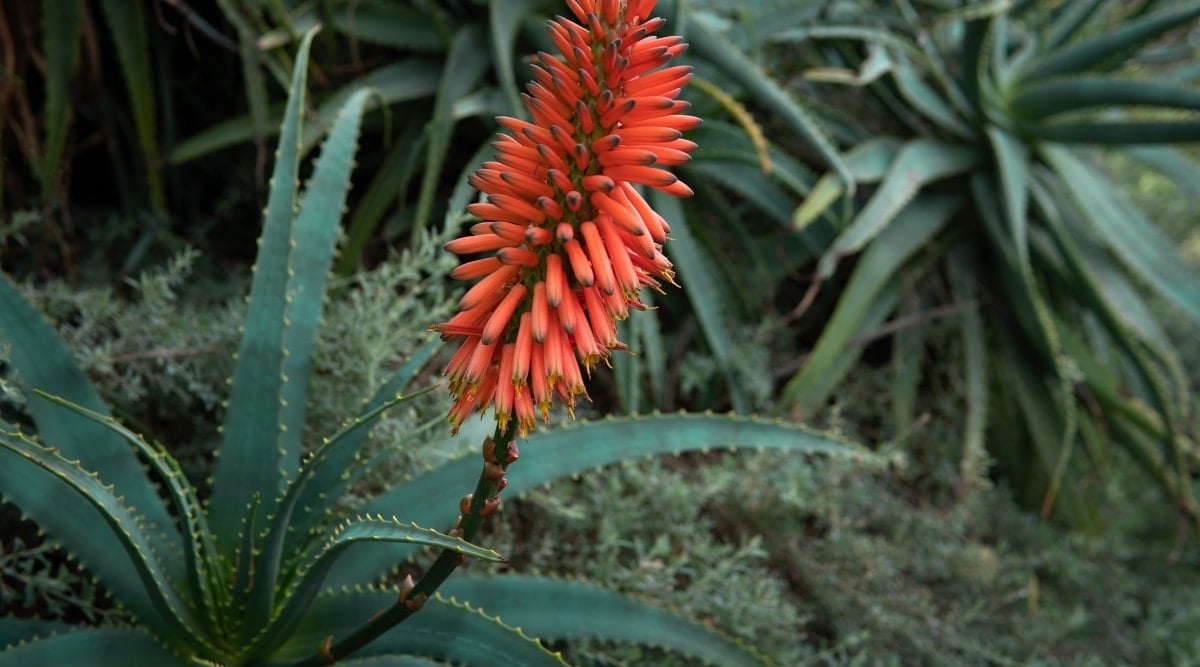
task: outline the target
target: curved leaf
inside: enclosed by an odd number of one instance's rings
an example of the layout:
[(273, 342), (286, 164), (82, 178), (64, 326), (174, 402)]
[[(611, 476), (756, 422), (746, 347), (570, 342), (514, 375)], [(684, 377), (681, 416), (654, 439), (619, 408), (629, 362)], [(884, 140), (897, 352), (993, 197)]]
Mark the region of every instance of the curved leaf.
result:
[(812, 415), (825, 400), (841, 376), (830, 372), (846, 344), (857, 331), (865, 316), (878, 300), (880, 292), (894, 282), (898, 270), (931, 239), (937, 234), (961, 205), (959, 197), (929, 196), (915, 200), (907, 206), (871, 245), (856, 266), (832, 316), (800, 371), (787, 383), (780, 397), (780, 406), (794, 406), (803, 415)]
[(87, 628), (22, 644), (0, 652), (0, 667), (29, 667), (35, 665), (69, 665), (73, 667), (110, 667), (114, 665), (125, 667), (188, 667), (188, 664), (159, 646), (147, 632), (141, 630), (110, 628)]
[[(513, 469), (504, 495), (511, 496), (542, 485), (614, 463), (652, 456), (718, 448), (774, 449), (804, 454), (836, 455), (874, 458), (870, 452), (828, 433), (777, 422), (713, 415), (685, 413), (603, 420), (563, 429), (535, 431), (521, 447), (521, 460)], [(457, 515), (459, 498), (478, 475), (481, 464), (478, 456), (469, 456), (445, 464), (406, 481), (374, 498), (362, 510), (374, 514), (394, 514), (428, 525), (449, 525)], [(360, 548), (350, 548), (330, 577), (330, 587), (347, 586), (374, 581), (409, 555), (411, 549), (383, 548), (370, 552)]]
[(323, 587), (327, 575), (342, 551), (354, 544), (380, 544), (393, 543), (419, 547), (423, 546), (452, 551), (492, 562), (504, 561), (499, 553), (415, 524), (403, 524), (393, 519), (376, 518), (360, 516), (346, 521), (335, 529), (327, 540), (309, 551), (295, 568), (291, 581), (275, 592), (277, 606), (266, 629), (252, 641), (262, 651), (270, 651), (277, 647), (278, 643), (294, 631)]
[(1022, 73), (1022, 79), (1028, 81), (1053, 77), (1078, 72), (1100, 65), (1106, 61), (1119, 60), (1122, 55), (1128, 55), (1146, 42), (1169, 30), (1187, 25), (1191, 21), (1200, 16), (1200, 2), (1190, 0), (1127, 23), (1108, 31), (1064, 47), (1036, 61)]
[(200, 502), (178, 463), (163, 447), (152, 445), (136, 434), (109, 417), (76, 405), (57, 397), (37, 392), (44, 398), (85, 417), (115, 433), (139, 453), (165, 484), (167, 494), (174, 512), (182, 521), (186, 547), (183, 552), (186, 565), (184, 569), (194, 598), (205, 610), (216, 610), (213, 586), (219, 588), (224, 585), (222, 578), (223, 572), (215, 566), (217, 556)]
[(822, 278), (832, 277), (841, 258), (859, 251), (889, 225), (897, 215), (925, 185), (968, 170), (978, 164), (980, 157), (978, 152), (961, 146), (927, 138), (909, 140), (897, 154), (879, 188), (851, 223), (839, 236), (822, 257), (818, 267), (818, 275)]
[(1042, 146), (1041, 153), (1056, 171), (1078, 205), (1078, 209), (1103, 241), (1131, 270), (1136, 276), (1179, 307), (1196, 321), (1200, 321), (1200, 277), (1179, 255), (1173, 246), (1115, 186), (1068, 151), (1057, 147)]
[(513, 47), (517, 31), (528, 12), (539, 4), (539, 0), (507, 0), (503, 2), (489, 2), (490, 42), (498, 78), (508, 98), (510, 109), (508, 113), (524, 117), (525, 111), (520, 99), (520, 91), (518, 87), (513, 64)]
[[(5, 469), (14, 470), (28, 480), (49, 474), (60, 483), (52, 492), (55, 499), (69, 494), (86, 500), (93, 511), (87, 517), (94, 522), (87, 533), (110, 532), (118, 538), (120, 550), (135, 570), (142, 586), (141, 596), (127, 602), (140, 621), (164, 640), (181, 649), (210, 647), (207, 638), (200, 634), (204, 630), (195, 613), (194, 602), (179, 595), (159, 559), (171, 560), (176, 554), (156, 554), (152, 544), (146, 537), (142, 523), (132, 508), (117, 496), (112, 486), (106, 486), (95, 474), (82, 469), (78, 463), (67, 459), (55, 449), (44, 447), (20, 434), (0, 428), (0, 461)], [(82, 535), (76, 535), (76, 540), (84, 539)]]
[[(566, 665), (557, 654), (550, 652), (534, 639), (467, 604), (439, 596), (427, 600), (419, 612), (350, 657), (357, 659), (387, 655), (412, 655), (472, 667), (494, 667), (498, 665), (529, 667), (562, 667)], [(364, 591), (331, 594), (317, 598), (295, 634), (274, 658), (271, 664), (326, 664), (318, 661), (295, 662), (312, 655), (326, 637), (347, 633), (368, 619), (373, 613), (394, 603), (398, 594), (393, 591)]]
[(0, 617), (0, 653), (9, 646), (67, 632), (78, 628), (70, 624), (58, 621), (48, 621), (40, 619), (31, 619), (8, 617)]
[(522, 575), (507, 574), (499, 576), (456, 576), (442, 585), (441, 594), (466, 600), (506, 622), (544, 639), (593, 639), (605, 641), (636, 643), (661, 648), (694, 658), (703, 663), (725, 667), (762, 667), (766, 660), (747, 647), (691, 620), (622, 594), (580, 582)]
[(1100, 107), (1123, 106), (1151, 106), (1176, 109), (1200, 110), (1200, 91), (1162, 83), (1097, 76), (1093, 77), (1077, 77), (1040, 83), (1020, 90), (1008, 104), (1011, 111), (1026, 118), (1037, 119), (1056, 114)]
[(1090, 143), (1104, 145), (1139, 145), (1200, 142), (1200, 121), (1115, 121), (1111, 122), (1070, 122), (1018, 125), (1022, 132), (1037, 140), (1068, 144)]
[(424, 169), (413, 222), (414, 238), (423, 230), (432, 209), (435, 191), (449, 147), (455, 119), (450, 109), (456, 102), (474, 90), (490, 63), (487, 51), (478, 47), (483, 39), (473, 25), (466, 25), (457, 32), (451, 45), (437, 90), (429, 127), (430, 138), (427, 149)]
[[(172, 519), (134, 452), (115, 434), (87, 418), (67, 412), (38, 395), (28, 396), (27, 410), (38, 427), (39, 440), (54, 445), (67, 458), (79, 461), (83, 468), (96, 472), (102, 479), (120, 489), (127, 503), (138, 508), (154, 550), (160, 553), (179, 553), (184, 545)], [(91, 530), (96, 523), (94, 512), (86, 502), (72, 495), (57, 499), (52, 479), (23, 477), (16, 469), (0, 466), (0, 492), (64, 545), (96, 574), (123, 603), (133, 608), (145, 609), (146, 597), (135, 574), (123, 559), (114, 559), (110, 555), (122, 549), (115, 536)], [(107, 417), (110, 412), (53, 327), (33, 307), (6, 276), (0, 275), (0, 340), (9, 346), (9, 362), (26, 388), (38, 388)], [(164, 564), (173, 580), (183, 581), (182, 559)]]

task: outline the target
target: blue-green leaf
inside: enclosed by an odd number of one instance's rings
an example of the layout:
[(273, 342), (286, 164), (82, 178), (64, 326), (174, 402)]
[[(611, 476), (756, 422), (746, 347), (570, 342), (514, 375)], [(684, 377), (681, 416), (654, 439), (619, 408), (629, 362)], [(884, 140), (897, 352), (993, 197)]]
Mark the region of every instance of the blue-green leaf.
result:
[(635, 643), (661, 648), (693, 658), (703, 663), (725, 667), (761, 667), (766, 660), (747, 647), (691, 620), (625, 595), (580, 582), (511, 574), (499, 576), (459, 576), (447, 581), (440, 590), (441, 594), (465, 600), (508, 623), (542, 639), (593, 639), (605, 641)]
[(797, 407), (803, 415), (812, 415), (825, 400), (839, 378), (830, 371), (846, 344), (857, 331), (865, 315), (877, 301), (881, 291), (895, 280), (896, 272), (903, 266), (937, 234), (962, 204), (960, 197), (926, 196), (916, 200), (907, 206), (871, 245), (855, 268), (834, 312), (801, 370), (788, 383), (781, 394), (780, 405)]
[(1122, 260), (1137, 277), (1175, 304), (1196, 321), (1200, 321), (1200, 277), (1179, 255), (1173, 246), (1114, 185), (1070, 152), (1062, 148), (1042, 146), (1041, 153), (1059, 175), (1076, 202), (1078, 209), (1104, 243)]
[(29, 642), (0, 652), (0, 667), (24, 667), (58, 665), (74, 667), (112, 667), (116, 665), (123, 667), (190, 667), (189, 665), (157, 644), (147, 631), (136, 629), (100, 628), (88, 628)]
[[(545, 484), (614, 463), (652, 456), (713, 448), (777, 449), (799, 453), (872, 457), (868, 451), (827, 433), (771, 421), (709, 415), (679, 414), (613, 419), (563, 429), (536, 431), (521, 446), (521, 461), (512, 468), (505, 498)], [(382, 493), (362, 508), (365, 513), (395, 515), (427, 525), (449, 525), (458, 513), (458, 500), (478, 476), (482, 463), (476, 455), (447, 463)], [(374, 581), (409, 555), (410, 550), (394, 548), (369, 551), (351, 547), (328, 582), (333, 587)]]
[(316, 31), (309, 31), (300, 45), (282, 126), (248, 306), (214, 472), (208, 516), (219, 548), (228, 556), (235, 548), (238, 530), (255, 494), (260, 494), (269, 515), (281, 482), (285, 479), (280, 448), (284, 351), (283, 347), (287, 305), (288, 262), (296, 198), (300, 134), (309, 50)]
[(207, 649), (210, 645), (191, 599), (180, 594), (162, 563), (178, 557), (176, 553), (157, 553), (145, 532), (142, 521), (134, 509), (93, 472), (81, 468), (78, 462), (67, 459), (56, 449), (42, 446), (19, 433), (0, 425), (0, 466), (49, 491), (46, 501), (58, 504), (65, 495), (86, 500), (90, 511), (82, 517), (92, 522), (90, 526), (78, 526), (73, 541), (87, 543), (92, 535), (114, 535), (119, 550), (108, 554), (109, 560), (122, 560), (133, 567), (142, 589), (124, 601), (137, 616), (138, 620), (163, 640), (180, 650)]
[[(137, 457), (118, 436), (89, 419), (63, 410), (40, 396), (29, 395), (27, 409), (36, 424), (40, 441), (54, 446), (67, 458), (80, 461), (81, 467), (98, 473), (104, 481), (120, 489), (127, 503), (138, 508), (155, 551), (163, 553), (180, 553), (183, 543), (172, 519)], [(22, 388), (42, 390), (107, 417), (110, 413), (85, 374), (75, 364), (70, 351), (54, 329), (21, 294), (7, 276), (0, 276), (0, 342), (8, 344), (10, 365), (19, 377)], [(107, 585), (122, 602), (133, 607), (144, 597), (133, 571), (121, 560), (110, 556), (121, 548), (115, 537), (92, 529), (97, 521), (88, 504), (73, 496), (56, 499), (53, 482), (26, 478), (13, 469), (0, 467), (0, 493), (17, 505), (44, 529), (61, 541)], [(175, 580), (183, 580), (182, 561), (164, 564)]]
[[(426, 601), (420, 612), (354, 654), (355, 659), (377, 655), (412, 655), (472, 667), (494, 667), (498, 665), (529, 667), (565, 667), (562, 659), (516, 628), (511, 627), (464, 602), (437, 596)], [(282, 650), (274, 656), (275, 661), (295, 660), (314, 655), (317, 647), (327, 637), (345, 634), (364, 622), (373, 610), (380, 610), (395, 603), (397, 593), (393, 591), (364, 591), (333, 594), (317, 598), (297, 631)]]

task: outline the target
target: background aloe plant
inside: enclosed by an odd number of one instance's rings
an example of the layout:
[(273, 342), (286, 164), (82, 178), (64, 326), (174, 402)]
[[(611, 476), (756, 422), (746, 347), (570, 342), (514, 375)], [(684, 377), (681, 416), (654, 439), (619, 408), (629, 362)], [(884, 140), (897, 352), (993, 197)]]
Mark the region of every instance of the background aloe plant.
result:
[[(1081, 479), (1111, 465), (1113, 446), (1124, 448), (1193, 522), (1197, 517), (1190, 479), (1195, 459), (1194, 404), (1177, 351), (1167, 342), (1134, 285), (1148, 287), (1194, 319), (1200, 314), (1200, 278), (1104, 174), (1090, 146), (1133, 149), (1185, 183), (1197, 173), (1182, 156), (1161, 145), (1197, 141), (1197, 98), (1185, 84), (1171, 82), (1169, 59), (1163, 82), (1129, 78), (1127, 70), (1147, 61), (1146, 44), (1194, 24), (1200, 3), (1148, 2), (1135, 6), (1084, 0), (1047, 7), (1029, 1), (945, 10), (902, 5), (888, 20), (875, 20), (873, 3), (849, 4), (840, 20), (777, 32), (769, 38), (779, 44), (812, 43), (829, 66), (812, 77), (859, 86), (862, 105), (890, 121), (886, 135), (849, 120), (844, 128), (855, 143), (844, 158), (852, 179), (830, 171), (793, 218), (798, 228), (834, 211), (828, 207), (856, 187), (855, 206), (821, 256), (809, 297), (852, 256), (862, 252), (807, 362), (783, 388), (780, 407), (809, 415), (821, 410), (857, 349), (846, 342), (890, 317), (900, 320), (938, 312), (954, 313), (960, 329), (967, 415), (958, 456), (965, 468), (982, 465), (985, 443), (1004, 477), (1044, 513), (1060, 508), (1077, 526), (1101, 523)], [(921, 377), (922, 326), (906, 328), (893, 338), (894, 382), (890, 388), (896, 428), (905, 429), (914, 422), (913, 399)]]
[[(315, 341), (361, 121), (375, 95), (367, 88), (349, 94), (330, 128), (303, 195), (297, 191), (309, 51), (315, 30), (302, 40), (295, 64), (235, 369), (206, 506), (167, 450), (117, 423), (51, 327), (5, 278), (0, 284), (0, 335), (27, 401), (25, 409), (33, 430), (7, 419), (0, 431), (0, 491), (66, 546), (134, 616), (139, 627), (72, 629), (58, 622), (0, 618), (0, 666), (54, 661), (75, 664), (323, 664), (319, 646), (364, 624), (372, 612), (396, 601), (397, 589), (366, 590), (421, 545), (499, 562), (495, 552), (396, 518), (432, 525), (450, 524), (477, 460), (457, 459), (381, 493), (346, 516), (335, 505), (375, 460), (361, 455), (359, 446), (382, 414), (422, 392), (403, 393), (432, 351), (426, 349), (401, 366), (352, 419), (305, 457), (301, 451)], [(578, 582), (524, 577), (473, 577), (458, 580), (404, 625), (373, 642), (356, 656), (418, 656), (462, 664), (562, 664), (562, 658), (497, 616), (547, 639), (586, 637), (651, 644), (720, 664), (761, 664), (762, 656), (703, 626), (643, 603)], [(522, 475), (513, 477), (510, 494), (593, 468), (648, 455), (721, 447), (775, 448), (794, 452), (871, 456), (838, 438), (792, 426), (723, 417), (682, 414), (608, 421), (538, 434), (523, 445)]]

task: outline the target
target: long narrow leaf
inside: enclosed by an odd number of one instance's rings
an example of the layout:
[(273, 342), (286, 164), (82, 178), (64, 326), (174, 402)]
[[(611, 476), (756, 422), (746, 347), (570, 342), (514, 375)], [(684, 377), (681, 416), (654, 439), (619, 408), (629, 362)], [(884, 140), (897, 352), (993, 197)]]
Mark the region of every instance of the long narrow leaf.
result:
[[(515, 467), (504, 493), (507, 498), (545, 484), (606, 465), (645, 457), (714, 448), (775, 449), (813, 454), (872, 457), (869, 452), (828, 433), (774, 422), (721, 416), (682, 413), (662, 416), (609, 419), (570, 428), (534, 432), (521, 446), (520, 475)], [(365, 513), (401, 516), (425, 525), (448, 525), (455, 517), (465, 482), (477, 477), (480, 465), (479, 456), (469, 456), (440, 466), (377, 496), (362, 508)], [(330, 587), (372, 582), (409, 554), (409, 549), (380, 549), (370, 552), (354, 547), (343, 556), (341, 567), (330, 575)]]
[[(481, 667), (504, 665), (527, 667), (566, 667), (560, 656), (551, 652), (519, 629), (510, 626), (466, 603), (436, 595), (425, 603), (420, 612), (354, 654), (358, 657), (381, 655), (421, 656), (458, 665)], [(370, 614), (394, 603), (398, 594), (389, 590), (331, 594), (317, 599), (299, 629), (284, 648), (274, 656), (271, 664), (287, 665), (314, 654), (315, 650), (327, 636), (347, 633), (366, 620)]]
[(288, 263), (286, 327), (283, 332), (283, 374), (280, 445), (284, 480), (294, 478), (299, 461), (308, 402), (308, 385), (313, 372), (313, 354), (341, 215), (345, 206), (362, 117), (371, 91), (363, 89), (350, 97), (324, 143), (312, 177), (307, 184), (299, 212), (293, 225)]
[(818, 123), (776, 83), (738, 49), (697, 20), (689, 25), (688, 38), (693, 49), (701, 56), (707, 59), (727, 76), (743, 85), (757, 101), (781, 119), (794, 132), (812, 146), (826, 163), (838, 176), (849, 191), (853, 192), (854, 182), (842, 158)]
[(287, 304), (288, 261), (296, 194), (300, 128), (305, 92), (308, 54), (315, 32), (311, 30), (300, 44), (287, 109), (284, 116), (250, 294), (242, 339), (240, 344), (213, 479), (208, 517), (219, 547), (227, 555), (233, 552), (238, 530), (255, 494), (262, 494), (268, 515), (283, 475), (280, 445), (284, 351), (283, 346)]
[(897, 154), (880, 186), (871, 199), (823, 256), (818, 266), (818, 275), (823, 278), (831, 277), (842, 257), (859, 251), (890, 225), (899, 212), (907, 206), (924, 186), (952, 175), (960, 174), (976, 165), (980, 158), (978, 152), (958, 145), (945, 143), (934, 139), (914, 139), (906, 144)]
[(45, 72), (45, 142), (38, 175), (40, 179), (43, 197), (59, 196), (56, 189), (60, 181), (61, 166), (71, 120), (68, 94), (74, 89), (69, 83), (77, 65), (79, 48), (81, 19), (83, 0), (44, 0), (42, 4), (42, 34), (44, 42)]
[(591, 639), (653, 646), (693, 658), (703, 663), (725, 667), (763, 667), (764, 659), (745, 646), (693, 621), (625, 595), (580, 582), (521, 575), (506, 574), (502, 576), (468, 576), (451, 578), (440, 590), (441, 594), (469, 601), (486, 612), (541, 638), (559, 640)]
[(954, 197), (930, 196), (915, 200), (904, 209), (867, 250), (851, 277), (829, 322), (801, 370), (788, 383), (780, 396), (780, 405), (797, 407), (803, 415), (811, 415), (834, 387), (830, 381), (829, 370), (847, 342), (856, 331), (864, 316), (884, 288), (894, 281), (896, 273), (909, 259), (940, 231), (950, 217), (961, 205), (961, 199)]
[(1022, 75), (1025, 80), (1030, 81), (1069, 74), (1095, 67), (1107, 61), (1121, 60), (1121, 56), (1130, 54), (1143, 44), (1168, 30), (1185, 26), (1200, 15), (1200, 2), (1189, 0), (1102, 33), (1088, 39), (1068, 45), (1033, 63)]
[(1056, 147), (1043, 146), (1041, 152), (1056, 171), (1097, 235), (1139, 278), (1175, 304), (1196, 321), (1200, 322), (1200, 277), (1178, 254), (1173, 246), (1133, 205), (1117, 188), (1067, 150)]
[(101, 0), (101, 5), (118, 57), (130, 98), (139, 145), (141, 150), (153, 207), (162, 210), (165, 206), (165, 196), (159, 171), (159, 155), (156, 116), (149, 53), (146, 37), (147, 30), (142, 3), (123, 0)]
[(1200, 110), (1200, 91), (1151, 81), (1144, 81), (1095, 76), (1091, 77), (1074, 77), (1063, 80), (1053, 80), (1028, 87), (1020, 91), (1008, 104), (1011, 111), (1027, 118), (1038, 119), (1056, 114), (1103, 107), (1124, 106), (1150, 106), (1173, 109)]
[[(141, 623), (178, 650), (209, 649), (210, 645), (190, 600), (174, 589), (170, 578), (162, 566), (160, 558), (171, 559), (174, 554), (156, 554), (144, 531), (141, 519), (116, 493), (93, 473), (86, 471), (76, 462), (67, 459), (55, 449), (44, 447), (20, 434), (0, 428), (0, 467), (17, 471), (32, 483), (34, 479), (52, 489), (54, 499), (69, 495), (87, 500), (89, 512), (83, 516), (93, 524), (77, 529), (85, 534), (107, 531), (118, 538), (119, 551), (124, 561), (132, 565), (143, 587), (142, 594), (127, 601)], [(46, 475), (52, 476), (58, 484), (47, 483)], [(109, 559), (120, 558), (116, 553), (109, 553)]]
[(114, 665), (125, 667), (188, 667), (186, 663), (160, 646), (150, 634), (141, 629), (87, 628), (26, 643), (0, 652), (0, 667), (28, 667), (36, 665), (69, 665), (73, 667), (110, 667)]
[(431, 213), (435, 191), (450, 144), (455, 119), (450, 112), (452, 106), (476, 87), (489, 63), (487, 51), (478, 47), (483, 38), (473, 26), (467, 25), (460, 29), (452, 42), (435, 100), (429, 127), (430, 139), (427, 149), (424, 170), (414, 216), (414, 240), (423, 229)]
[[(118, 436), (86, 418), (66, 412), (40, 396), (29, 395), (27, 409), (37, 426), (39, 440), (56, 447), (65, 457), (80, 461), (81, 466), (100, 475), (106, 482), (120, 489), (127, 502), (139, 509), (156, 552), (177, 554), (184, 548), (174, 520), (159, 500), (157, 491), (137, 457)], [(61, 337), (22, 295), (7, 276), (0, 276), (0, 341), (8, 345), (8, 361), (26, 390), (38, 389), (108, 417), (110, 412), (84, 373), (78, 367)], [(130, 571), (108, 555), (119, 548), (114, 538), (93, 536), (72, 510), (81, 504), (73, 499), (57, 505), (49, 486), (24, 478), (15, 471), (0, 466), (0, 492), (30, 515), (40, 526), (67, 545), (71, 552), (96, 573), (127, 605), (141, 596), (136, 581), (129, 578)], [(182, 561), (165, 564), (175, 580), (183, 580)]]
[(676, 198), (652, 190), (649, 203), (660, 213), (670, 226), (673, 236), (671, 252), (678, 269), (688, 297), (712, 354), (725, 377), (728, 390), (735, 412), (749, 412), (750, 405), (732, 364), (732, 337), (724, 319), (726, 315), (721, 306), (721, 295), (729, 293), (717, 283), (710, 267), (711, 263), (691, 233), (681, 205)]

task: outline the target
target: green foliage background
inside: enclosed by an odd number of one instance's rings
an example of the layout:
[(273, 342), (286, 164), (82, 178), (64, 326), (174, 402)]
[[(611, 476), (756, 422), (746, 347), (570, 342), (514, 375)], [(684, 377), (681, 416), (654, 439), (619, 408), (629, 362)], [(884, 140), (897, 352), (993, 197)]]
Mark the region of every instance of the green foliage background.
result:
[[(699, 193), (695, 201), (667, 209), (684, 290), (657, 296), (658, 316), (624, 323), (635, 355), (594, 378), (593, 414), (676, 408), (782, 412), (873, 445), (892, 461), (886, 469), (758, 454), (710, 454), (631, 463), (542, 490), (509, 504), (484, 543), (510, 556), (513, 571), (582, 577), (670, 608), (750, 642), (778, 664), (1188, 664), (1200, 660), (1196, 534), (1124, 447), (1072, 460), (1072, 476), (1106, 521), (1085, 531), (1065, 516), (1037, 517), (1049, 475), (1030, 453), (1020, 411), (990, 392), (988, 448), (965, 459), (960, 443), (969, 424), (961, 311), (940, 312), (955, 285), (935, 259), (941, 240), (923, 244), (885, 279), (904, 288), (900, 308), (868, 313), (836, 359), (827, 398), (796, 410), (785, 389), (811, 359), (855, 272), (874, 256), (847, 257), (799, 317), (817, 260), (876, 192), (872, 184), (819, 210), (821, 174), (845, 174), (847, 153), (872, 135), (937, 136), (882, 75), (870, 40), (801, 41), (781, 36), (789, 30), (842, 24), (873, 10), (882, 17), (872, 28), (919, 25), (936, 36), (990, 12), (994, 3), (918, 2), (878, 2), (662, 2), (674, 29), (688, 36), (699, 81), (688, 94), (705, 121), (695, 161), (680, 173)], [(58, 327), (121, 420), (171, 443), (193, 482), (204, 483), (241, 320), (274, 120), (283, 97), (293, 37), (319, 19), (332, 24), (314, 47), (312, 117), (327, 121), (353, 85), (376, 85), (389, 108), (368, 117), (334, 291), (322, 329), (308, 433), (330, 432), (396, 365), (427, 341), (426, 327), (451, 313), (458, 288), (445, 277), (455, 261), (439, 245), (456, 233), (466, 193), (453, 188), (493, 132), (491, 114), (513, 113), (523, 54), (545, 46), (538, 30), (556, 2), (228, 2), (185, 10), (169, 3), (122, 15), (113, 2), (0, 3), (0, 26), (18, 47), (0, 69), (0, 145), (6, 162), (0, 187), (0, 261)], [(10, 507), (0, 518), (1, 613), (121, 625), (130, 619)], [(1195, 181), (1164, 176), (1134, 155), (1090, 155), (1196, 268), (1200, 262), (1194, 219)], [(1182, 361), (1181, 422), (1190, 435), (1200, 353), (1192, 320), (1142, 282), (1134, 283)], [(1077, 10), (1095, 19), (1080, 28), (1080, 39), (1104, 33), (1116, 20), (1194, 6), (1195, 2), (1025, 2), (1027, 26)], [(350, 508), (377, 489), (475, 447), (435, 428), (428, 439), (378, 469), (341, 503)], [(1121, 74), (1149, 80), (1163, 63), (1194, 90), (1195, 22), (1173, 31)], [(656, 649), (576, 642), (562, 649), (578, 664), (687, 664)], [(445, 410), (433, 394), (390, 413), (370, 437), (376, 450)], [(25, 397), (0, 371), (0, 413), (17, 418)], [(1150, 116), (1195, 124), (1194, 108)], [(81, 10), (77, 19), (47, 20), (59, 4)], [(44, 27), (43, 41), (16, 31), (20, 20)], [(1195, 449), (1186, 452), (1181, 483), (1191, 486)], [(1078, 314), (1077, 303), (1050, 302), (1062, 315)], [(886, 327), (915, 312), (917, 326)], [(934, 196), (956, 188), (930, 184)]]

